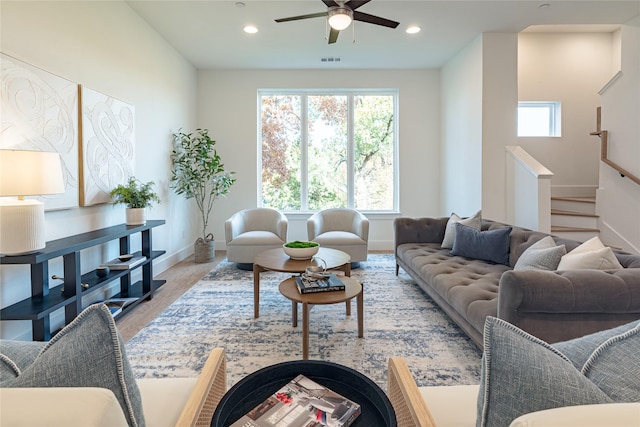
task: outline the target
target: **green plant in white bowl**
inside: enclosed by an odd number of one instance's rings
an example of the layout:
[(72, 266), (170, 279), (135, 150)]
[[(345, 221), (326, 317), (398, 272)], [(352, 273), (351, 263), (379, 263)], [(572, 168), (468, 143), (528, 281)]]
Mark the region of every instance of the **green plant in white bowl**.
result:
[(145, 208), (152, 206), (153, 203), (160, 203), (160, 199), (153, 189), (154, 182), (143, 183), (132, 175), (128, 180), (126, 184), (120, 184), (110, 191), (110, 197), (115, 204), (125, 204), (127, 207), (127, 225), (141, 225), (146, 223), (146, 219)]

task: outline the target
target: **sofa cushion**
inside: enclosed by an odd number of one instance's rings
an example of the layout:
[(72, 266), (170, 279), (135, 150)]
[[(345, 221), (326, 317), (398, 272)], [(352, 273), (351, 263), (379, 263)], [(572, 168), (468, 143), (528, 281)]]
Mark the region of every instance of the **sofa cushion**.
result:
[(530, 269), (541, 270), (556, 270), (562, 256), (566, 254), (566, 249), (564, 245), (560, 245), (556, 246), (555, 242), (551, 236), (546, 236), (526, 249), (518, 259), (513, 270), (526, 270)]
[(458, 223), (471, 227), (479, 231), (482, 223), (481, 211), (479, 211), (469, 218), (463, 219), (456, 214), (457, 213), (452, 213), (447, 223), (443, 240), (440, 247), (452, 249), (455, 239), (456, 231), (455, 224)]
[(0, 384), (8, 380), (15, 378), (33, 362), (42, 349), (47, 344), (44, 342), (30, 342), (6, 340), (0, 340)]
[(498, 264), (509, 265), (509, 251), (511, 227), (500, 228), (495, 230), (480, 231), (464, 225), (460, 223), (455, 223), (456, 233), (455, 239), (451, 254), (457, 256), (463, 256), (467, 258), (478, 259), (492, 262)]
[[(484, 335), (484, 354), (482, 360), (481, 382), (478, 397), (478, 426), (506, 426), (517, 417), (527, 413), (558, 407), (589, 404), (611, 403), (615, 400), (607, 394), (608, 390), (601, 390), (599, 382), (595, 382), (574, 367), (571, 361), (555, 348), (505, 321), (492, 317), (488, 317), (485, 324)], [(635, 339), (627, 341), (619, 341), (620, 347), (639, 346)], [(638, 366), (640, 354), (635, 357), (635, 365), (628, 360), (625, 366)], [(618, 360), (618, 348), (611, 357)], [(603, 370), (609, 372), (603, 364), (595, 360)]]
[(130, 426), (145, 426), (140, 393), (125, 353), (124, 345), (108, 308), (103, 304), (97, 304), (88, 307), (49, 341), (30, 365), (23, 370), (17, 378), (9, 380), (2, 384), (3, 387), (98, 387), (110, 389), (117, 398)]
[(588, 240), (565, 255), (561, 259), (557, 269), (560, 270), (586, 269), (597, 269), (601, 270), (618, 269), (623, 268), (617, 259), (611, 248), (605, 247), (597, 236)]

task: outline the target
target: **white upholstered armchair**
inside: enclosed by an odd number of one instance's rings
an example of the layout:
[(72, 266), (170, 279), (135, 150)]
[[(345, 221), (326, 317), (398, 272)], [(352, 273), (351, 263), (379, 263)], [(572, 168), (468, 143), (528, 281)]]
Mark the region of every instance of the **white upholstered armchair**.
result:
[(344, 208), (335, 208), (320, 211), (311, 216), (307, 221), (308, 240), (317, 242), (323, 247), (340, 250), (350, 255), (353, 268), (357, 267), (359, 262), (367, 260), (368, 245), (369, 223), (368, 219), (361, 213), (355, 210)]
[(277, 210), (269, 208), (251, 208), (242, 210), (232, 215), (225, 223), (226, 252), (228, 261), (237, 263), (239, 268), (248, 270), (252, 269), (254, 257), (265, 250), (279, 248), (286, 242), (288, 222), (286, 216)]

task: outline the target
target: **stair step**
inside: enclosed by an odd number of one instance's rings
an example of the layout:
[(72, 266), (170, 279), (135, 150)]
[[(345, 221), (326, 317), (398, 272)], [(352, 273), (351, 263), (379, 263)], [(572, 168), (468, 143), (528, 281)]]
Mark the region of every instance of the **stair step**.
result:
[(575, 216), (588, 217), (593, 218), (597, 218), (600, 217), (596, 214), (573, 211), (570, 211), (558, 209), (551, 209), (551, 214), (554, 215)]
[(569, 227), (580, 228), (593, 229), (597, 227), (597, 221), (598, 215), (589, 213), (578, 212), (553, 209), (551, 211), (551, 226)]
[(578, 197), (556, 196), (552, 196), (550, 200), (569, 201), (587, 203), (591, 203), (595, 204), (597, 198), (593, 197)]
[(551, 233), (556, 236), (580, 242), (584, 242), (592, 238), (592, 237), (599, 236), (599, 230), (594, 228), (571, 227), (555, 226), (551, 225)]
[(553, 233), (566, 232), (594, 232), (599, 233), (600, 230), (596, 228), (585, 228), (579, 227), (557, 226), (552, 226), (551, 228), (551, 232)]
[(551, 208), (564, 211), (578, 212), (588, 214), (595, 214), (596, 208), (595, 198), (581, 197), (551, 197)]

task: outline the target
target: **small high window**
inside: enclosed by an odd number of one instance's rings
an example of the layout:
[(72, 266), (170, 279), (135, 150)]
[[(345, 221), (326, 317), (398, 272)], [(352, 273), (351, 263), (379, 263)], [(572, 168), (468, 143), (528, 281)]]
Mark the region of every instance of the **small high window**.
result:
[(561, 136), (561, 111), (560, 102), (554, 101), (518, 102), (518, 137), (557, 137)]

